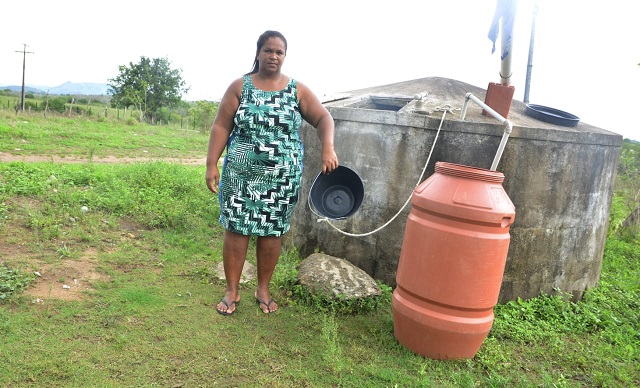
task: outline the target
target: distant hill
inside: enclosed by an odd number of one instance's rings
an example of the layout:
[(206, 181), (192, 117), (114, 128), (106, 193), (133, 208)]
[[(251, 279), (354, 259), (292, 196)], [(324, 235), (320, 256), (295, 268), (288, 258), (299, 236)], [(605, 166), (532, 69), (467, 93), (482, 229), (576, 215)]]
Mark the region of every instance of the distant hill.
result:
[[(13, 92), (20, 92), (21, 90), (21, 86), (10, 85), (8, 86), (0, 86), (0, 90), (7, 90), (7, 89)], [(34, 93), (38, 94), (45, 93), (41, 90), (30, 86), (25, 85), (25, 92), (28, 93)]]
[[(62, 95), (106, 95), (109, 88), (108, 84), (94, 83), (80, 83), (66, 82), (61, 85), (54, 87), (29, 85), (25, 85), (25, 92), (39, 94)], [(0, 90), (8, 89), (12, 91), (20, 92), (22, 88), (21, 86), (10, 85), (6, 86), (0, 86)]]

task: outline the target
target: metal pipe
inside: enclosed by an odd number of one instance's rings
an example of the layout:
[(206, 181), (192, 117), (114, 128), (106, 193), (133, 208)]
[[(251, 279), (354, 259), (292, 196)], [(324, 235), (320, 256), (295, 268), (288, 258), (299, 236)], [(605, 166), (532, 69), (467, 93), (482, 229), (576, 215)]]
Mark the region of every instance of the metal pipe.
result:
[(530, 90), (531, 76), (533, 64), (534, 42), (535, 35), (536, 19), (538, 11), (538, 7), (537, 2), (534, 4), (532, 20), (531, 32), (529, 49), (527, 69), (526, 76), (524, 96), (523, 102), (529, 103), (529, 94)]
[(465, 120), (467, 108), (469, 100), (473, 101), (501, 123), (504, 125), (503, 135), (490, 169), (495, 171), (501, 158), (508, 139), (512, 131), (512, 123), (487, 105), (470, 92), (465, 95), (465, 101), (461, 113), (461, 121)]

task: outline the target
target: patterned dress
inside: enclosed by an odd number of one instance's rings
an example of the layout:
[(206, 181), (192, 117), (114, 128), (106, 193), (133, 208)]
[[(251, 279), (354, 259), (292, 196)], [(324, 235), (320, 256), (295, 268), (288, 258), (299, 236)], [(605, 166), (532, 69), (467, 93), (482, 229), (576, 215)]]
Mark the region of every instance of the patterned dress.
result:
[(234, 128), (227, 144), (227, 153), (225, 157), (219, 191), (220, 210), (220, 222), (226, 230), (245, 235), (268, 236), (281, 236), (289, 230), (291, 216), (298, 200), (300, 183), (302, 174), (303, 146), (299, 135), (302, 119), (299, 109), (296, 82), (291, 77), (285, 89), (277, 91), (266, 91), (258, 89), (253, 83), (250, 75), (245, 75), (239, 107), (234, 118)]

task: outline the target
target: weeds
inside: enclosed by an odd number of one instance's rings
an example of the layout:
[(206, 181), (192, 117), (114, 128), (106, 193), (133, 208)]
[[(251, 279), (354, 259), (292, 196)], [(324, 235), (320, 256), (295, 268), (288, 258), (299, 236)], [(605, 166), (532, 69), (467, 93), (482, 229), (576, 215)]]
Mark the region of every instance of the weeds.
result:
[(346, 367), (343, 355), (343, 349), (339, 342), (339, 335), (338, 324), (333, 314), (322, 315), (322, 337), (325, 346), (324, 357), (326, 363), (330, 365), (333, 371), (337, 373), (341, 372)]
[(389, 308), (391, 304), (392, 289), (388, 286), (381, 283), (378, 283), (382, 290), (382, 294), (378, 296), (362, 298), (347, 298), (339, 296), (325, 295), (320, 292), (312, 292), (305, 287), (296, 283), (290, 289), (297, 302), (314, 308), (324, 313), (351, 314), (357, 314), (375, 311), (384, 308)]
[(8, 298), (15, 293), (20, 292), (30, 284), (34, 279), (34, 275), (28, 275), (19, 271), (8, 268), (5, 264), (0, 263), (0, 301)]

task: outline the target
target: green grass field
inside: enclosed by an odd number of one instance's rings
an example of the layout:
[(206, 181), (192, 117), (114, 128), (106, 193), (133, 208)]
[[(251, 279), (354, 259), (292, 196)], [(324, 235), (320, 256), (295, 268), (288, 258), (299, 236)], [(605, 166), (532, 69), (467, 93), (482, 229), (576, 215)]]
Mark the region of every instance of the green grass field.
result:
[(113, 157), (118, 158), (141, 158), (145, 159), (174, 158), (205, 158), (208, 139), (208, 134), (202, 131), (184, 130), (174, 127), (147, 125), (134, 120), (102, 119), (98, 118), (76, 117), (71, 118), (65, 117), (46, 118), (39, 114), (16, 114), (12, 111), (0, 110), (0, 152), (9, 153), (17, 156), (26, 155), (53, 156), (85, 159)]
[[(640, 387), (640, 244), (636, 234), (609, 233), (600, 283), (577, 304), (549, 296), (497, 305), (492, 330), (474, 359), (443, 361), (416, 356), (394, 339), (389, 286), (380, 300), (348, 313), (344, 306), (309, 299), (296, 285), (297, 265), (302, 259), (293, 248), (283, 251), (273, 279), (273, 295), (281, 307), (276, 314), (263, 315), (253, 300), (255, 281), (242, 285), (239, 312), (228, 318), (216, 313), (215, 306), (223, 294), (224, 283), (214, 273), (221, 260), (222, 238), (217, 200), (204, 186), (204, 166), (169, 162), (165, 159), (205, 157), (208, 133), (95, 119), (31, 116), (0, 111), (0, 151), (5, 153), (86, 158), (86, 162), (74, 163), (9, 161), (0, 163), (0, 386), (114, 387), (135, 386), (198, 387), (204, 386), (243, 387)], [(627, 214), (624, 196), (615, 194), (611, 223), (618, 226)], [(98, 164), (93, 160), (106, 155), (128, 158), (145, 155), (143, 162)], [(256, 263), (252, 253), (247, 260)]]

